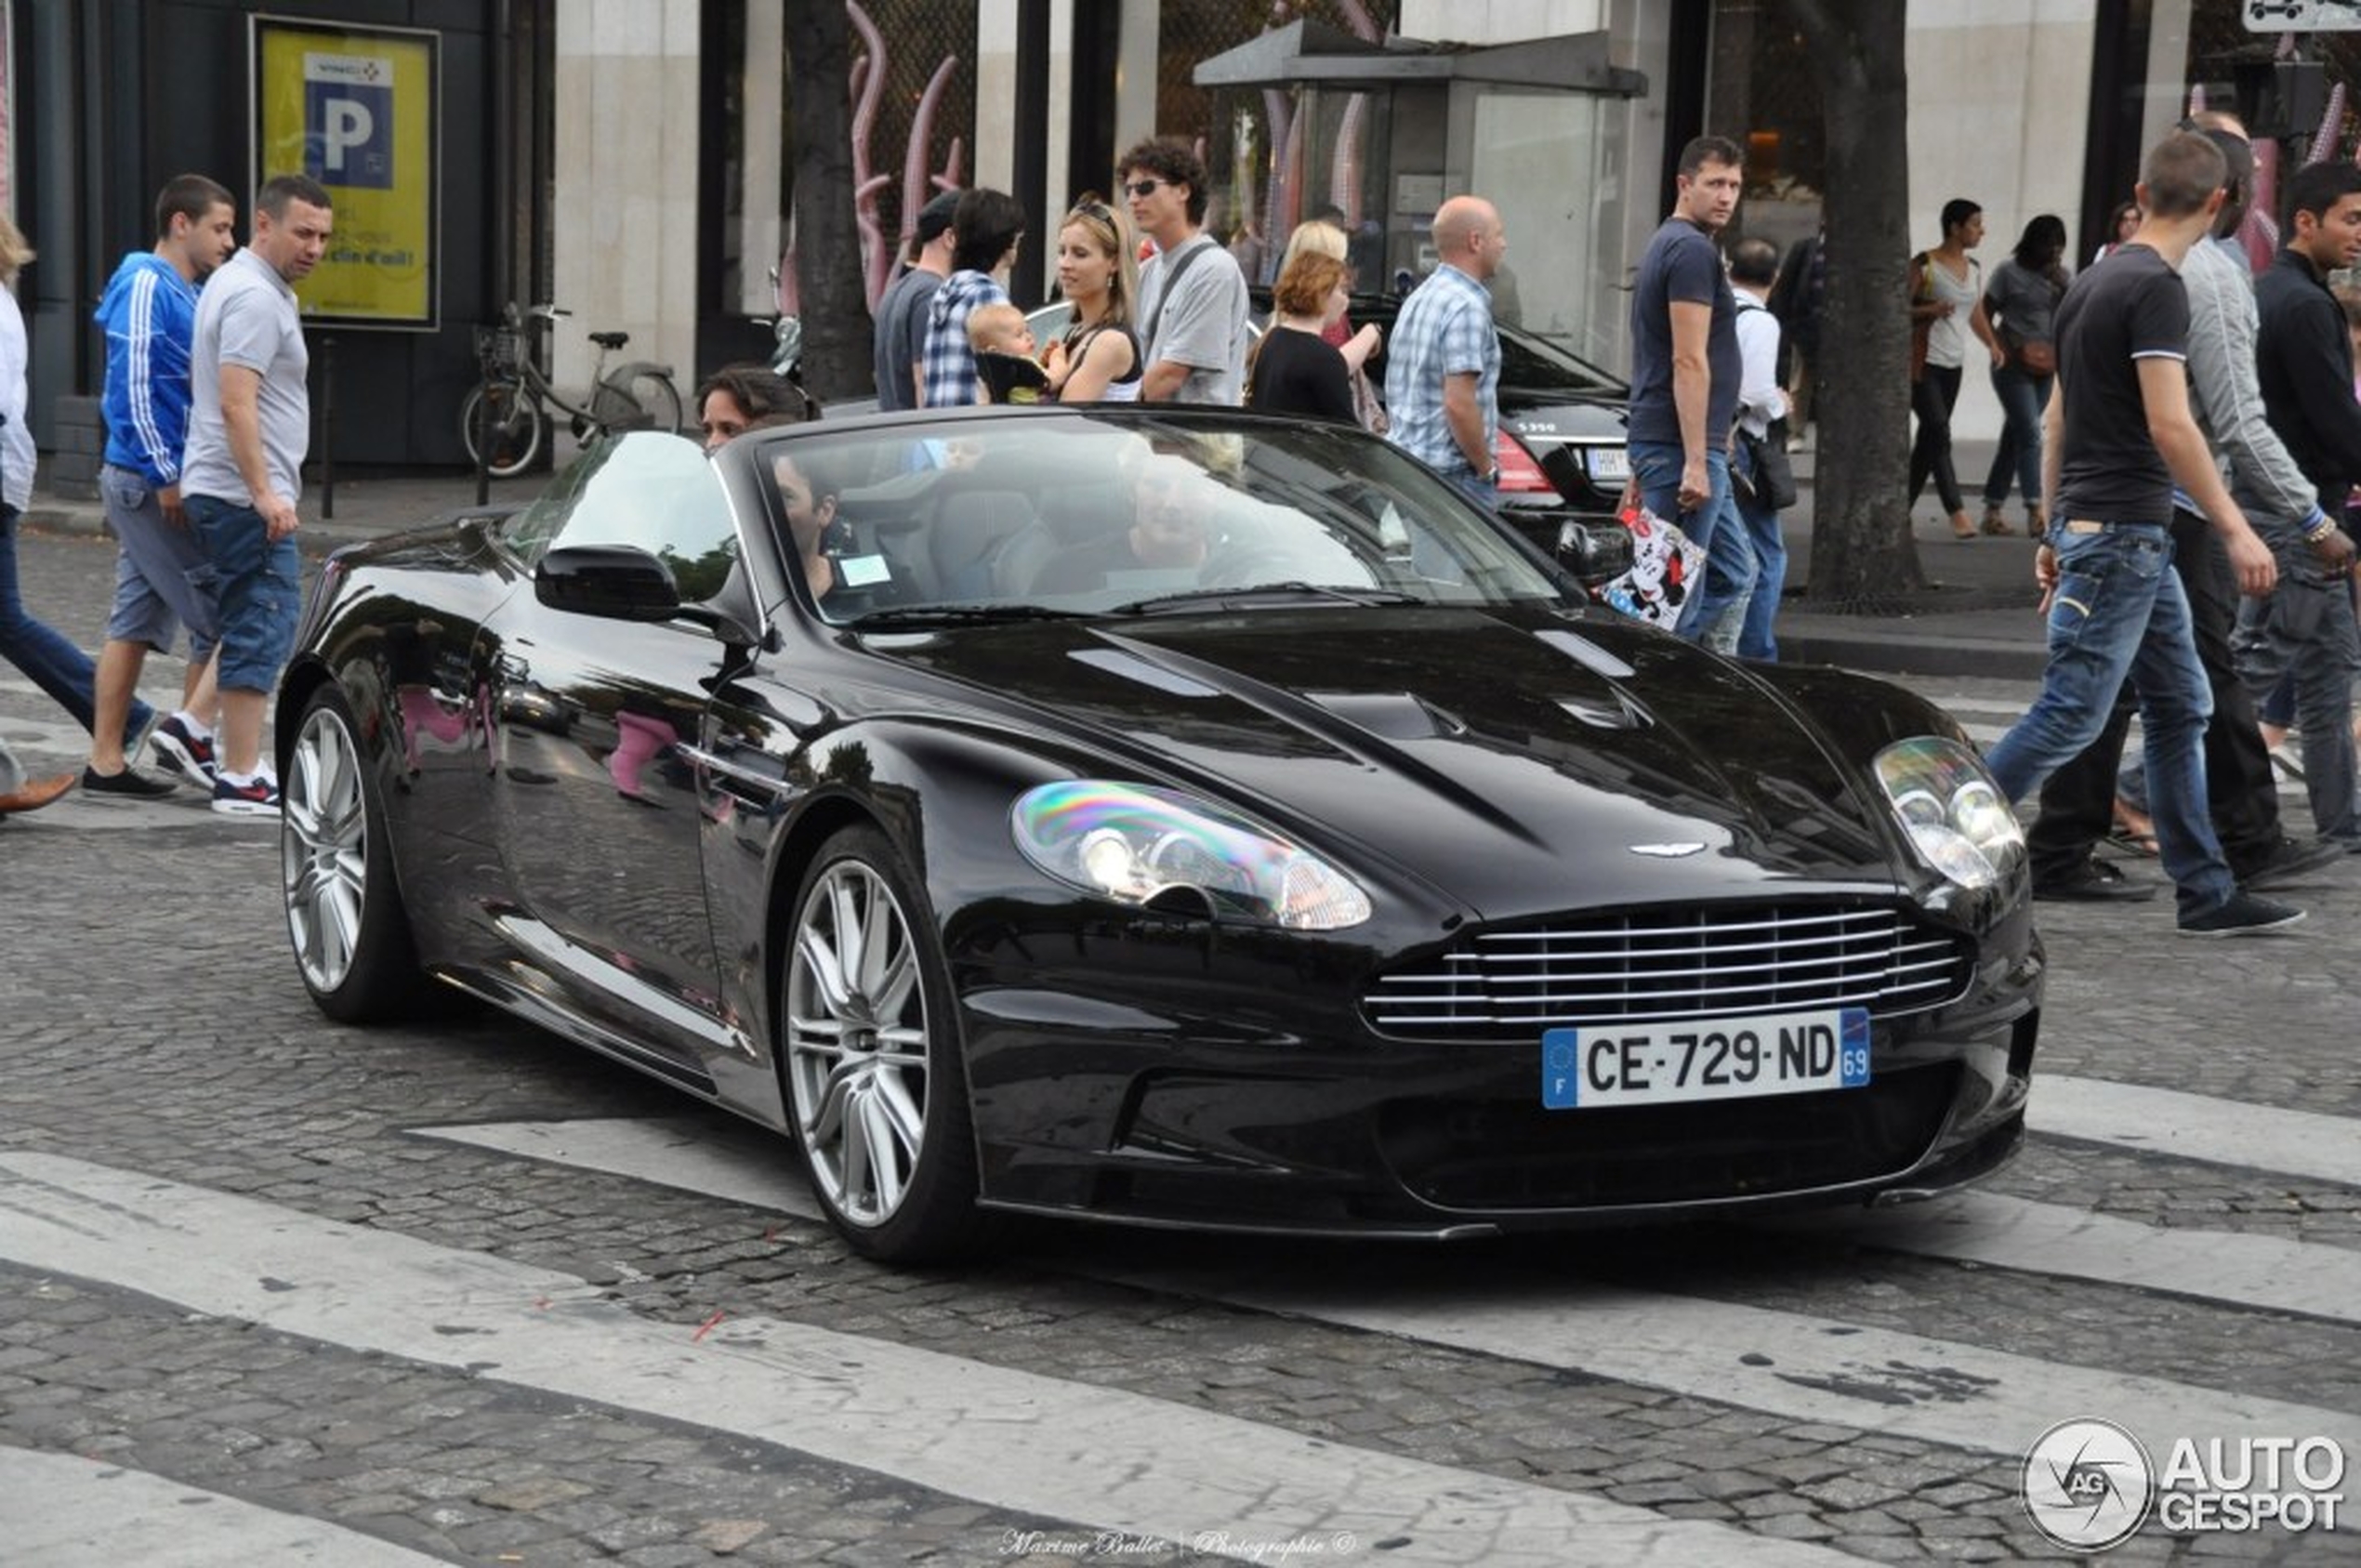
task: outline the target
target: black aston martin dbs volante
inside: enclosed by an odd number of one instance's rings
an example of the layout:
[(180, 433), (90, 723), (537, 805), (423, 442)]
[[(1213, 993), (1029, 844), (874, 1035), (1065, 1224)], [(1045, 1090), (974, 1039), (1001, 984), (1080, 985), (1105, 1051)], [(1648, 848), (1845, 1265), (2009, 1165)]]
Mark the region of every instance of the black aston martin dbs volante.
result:
[(414, 1004), (429, 976), (793, 1137), (825, 1210), (859, 1251), (904, 1261), (972, 1250), (1009, 1211), (1276, 1232), (1439, 1237), (1924, 1193), (1989, 1171), (2020, 1143), (2043, 974), (2018, 825), (1953, 720), (1906, 692), (1830, 669), (1739, 665), (1594, 606), (1576, 576), (1393, 449), (1355, 430), (1217, 410), (1102, 406), (895, 415), (749, 432), (708, 458), (680, 436), (636, 431), (591, 450), (534, 502), (339, 552), (323, 572), (278, 703), (286, 907), (301, 979), (328, 1015), (364, 1021)]

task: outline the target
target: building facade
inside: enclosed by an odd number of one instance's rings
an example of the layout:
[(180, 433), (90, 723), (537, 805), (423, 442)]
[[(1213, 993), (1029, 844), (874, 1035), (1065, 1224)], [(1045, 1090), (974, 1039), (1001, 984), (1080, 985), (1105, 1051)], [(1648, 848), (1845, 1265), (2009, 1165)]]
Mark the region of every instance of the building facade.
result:
[[(560, 384), (587, 379), (590, 329), (628, 331), (633, 352), (671, 363), (684, 386), (720, 362), (761, 353), (781, 294), (772, 276), (793, 245), (785, 7), (807, 0), (0, 0), (0, 196), (42, 252), (20, 288), (34, 339), (34, 406), (96, 388), (103, 351), (87, 316), (120, 254), (147, 243), (151, 194), (171, 174), (193, 167), (244, 191), (267, 171), (256, 167), (253, 32), (258, 18), (415, 31), (436, 41), (433, 287), (430, 319), (392, 326), (340, 321), (315, 359), (330, 422), (313, 447), (356, 466), (457, 463), (457, 409), (475, 374), (471, 330), (508, 301), (555, 300), (574, 313), (546, 349)], [(1819, 222), (1820, 114), (1808, 56), (1778, 0), (861, 0), (853, 7), (855, 159), (865, 270), (875, 296), (910, 213), (939, 187), (984, 183), (1012, 191), (1049, 226), (1075, 193), (1111, 190), (1118, 150), (1153, 132), (1206, 143), (1222, 224), (1275, 251), (1285, 221), (1333, 203), (1377, 231), (1386, 271), (1418, 264), (1419, 223), (1444, 193), (1473, 188), (1503, 206), (1524, 319), (1610, 369), (1623, 365), (1628, 267), (1664, 212), (1677, 147), (1702, 129), (1739, 139), (1750, 160), (1740, 228), (1785, 243)], [(1931, 244), (1940, 204), (1963, 194), (1985, 206), (1990, 265), (2034, 214), (2058, 213), (2087, 257), (2112, 205), (2129, 194), (2139, 154), (2192, 100), (2245, 108), (2300, 163), (2327, 119), (2335, 156), (2350, 155), (2342, 109), (2356, 33), (2323, 32), (2294, 41), (2249, 30), (2249, 0), (1922, 0), (1907, 15), (1911, 231)], [(1369, 40), (1392, 34), (1480, 47), (1587, 36), (1618, 87), (1576, 93), (1544, 84), (1457, 94), (1416, 137), (1418, 108), (1396, 110), (1394, 166), (1359, 156), (1368, 104), (1293, 115), (1287, 91), (1209, 89), (1194, 79), (1202, 64), (1267, 33), (1277, 14)], [(1013, 286), (1022, 299), (1047, 294), (1052, 234), (1032, 234)], [(1971, 376), (1958, 428), (1970, 436), (1998, 428), (1989, 391)]]

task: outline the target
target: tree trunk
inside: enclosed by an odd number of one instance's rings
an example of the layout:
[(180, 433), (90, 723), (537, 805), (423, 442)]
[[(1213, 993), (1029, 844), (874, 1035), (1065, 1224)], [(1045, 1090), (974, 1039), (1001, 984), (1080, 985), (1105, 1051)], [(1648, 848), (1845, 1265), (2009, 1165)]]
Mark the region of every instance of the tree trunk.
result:
[(795, 270), (803, 332), (802, 379), (814, 395), (824, 400), (860, 396), (873, 389), (871, 323), (863, 285), (859, 235), (855, 218), (851, 98), (851, 28), (846, 7), (837, 3), (798, 3), (785, 6)]
[(1902, 0), (1784, 0), (1809, 46), (1826, 120), (1826, 282), (1813, 403), (1819, 429), (1814, 481), (1814, 536), (1809, 567), (1810, 598), (1864, 611), (1888, 608), (1899, 594), (1923, 586), (1906, 499), (1909, 435), (1908, 202), (1906, 7)]

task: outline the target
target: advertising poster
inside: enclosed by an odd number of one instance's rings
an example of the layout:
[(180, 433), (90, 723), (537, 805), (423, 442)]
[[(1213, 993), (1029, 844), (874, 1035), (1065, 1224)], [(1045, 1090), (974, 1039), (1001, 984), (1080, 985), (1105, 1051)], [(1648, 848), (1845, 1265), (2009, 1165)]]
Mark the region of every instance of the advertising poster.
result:
[(254, 188), (281, 173), (306, 173), (325, 186), (333, 201), (334, 228), (326, 257), (297, 291), (305, 319), (327, 324), (429, 329), (436, 325), (438, 33), (413, 30), (334, 26), (257, 16), (251, 20), (256, 127)]

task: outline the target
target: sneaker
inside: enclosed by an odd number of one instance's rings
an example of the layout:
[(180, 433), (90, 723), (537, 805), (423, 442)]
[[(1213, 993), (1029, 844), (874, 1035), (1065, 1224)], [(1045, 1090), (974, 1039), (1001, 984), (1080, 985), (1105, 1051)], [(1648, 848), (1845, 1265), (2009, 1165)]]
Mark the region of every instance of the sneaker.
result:
[(145, 773), (126, 763), (120, 772), (104, 775), (86, 766), (81, 776), (80, 788), (87, 793), (138, 798), (157, 798), (175, 794), (175, 785), (169, 778)]
[(2034, 879), (2031, 895), (2039, 902), (2142, 902), (2153, 897), (2158, 884), (2128, 878), (2115, 864), (2089, 854), (2068, 873)]
[(176, 713), (156, 726), (149, 739), (161, 767), (190, 781), (210, 786), (218, 772), (212, 739), (197, 737)]
[(213, 784), (212, 810), (224, 814), (277, 817), (281, 812), (281, 797), (278, 781), (267, 774), (258, 774), (244, 784), (234, 783), (226, 773), (216, 777)]
[(2290, 886), (2328, 865), (2338, 863), (2348, 853), (2341, 844), (2323, 838), (2305, 843), (2283, 837), (2249, 868), (2232, 867), (2240, 885), (2250, 891), (2265, 891)]
[(2235, 891), (2223, 904), (2204, 915), (2181, 918), (2178, 928), (2183, 934), (2205, 937), (2224, 937), (2255, 934), (2290, 926), (2305, 918), (2303, 911), (2255, 896), (2242, 889)]

